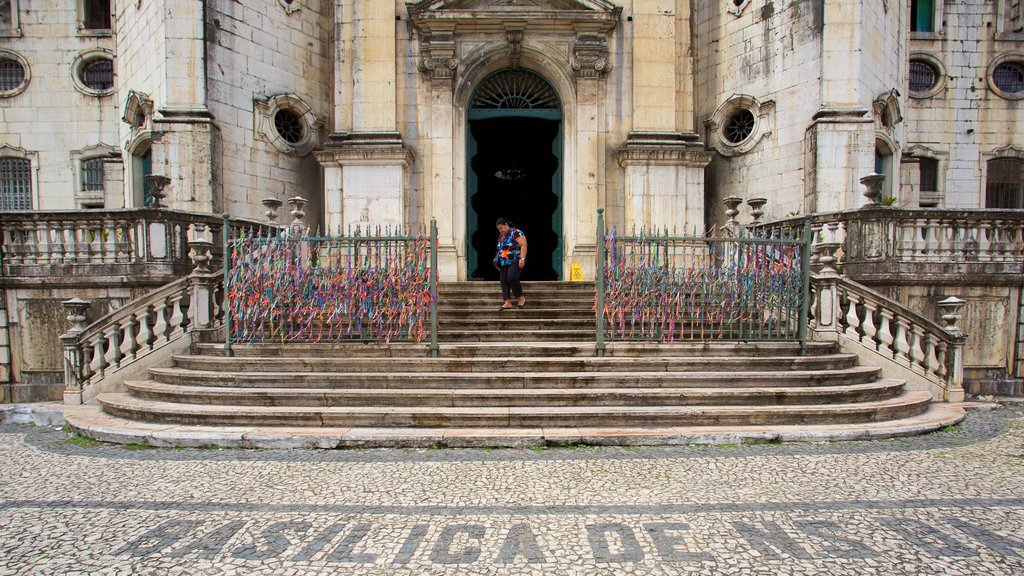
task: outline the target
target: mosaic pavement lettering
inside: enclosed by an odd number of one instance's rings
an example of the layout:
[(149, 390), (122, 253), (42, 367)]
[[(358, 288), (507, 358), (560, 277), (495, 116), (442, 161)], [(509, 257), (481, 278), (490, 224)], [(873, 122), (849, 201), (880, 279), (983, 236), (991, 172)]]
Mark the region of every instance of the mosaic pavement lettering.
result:
[(279, 451), (139, 449), (81, 442), (56, 429), (0, 425), (0, 574), (488, 574), (925, 575), (1024, 574), (1024, 407), (1006, 406), (992, 412), (971, 412), (962, 425), (930, 436), (886, 441), (825, 444), (628, 448), (565, 447), (540, 450), (397, 450)]

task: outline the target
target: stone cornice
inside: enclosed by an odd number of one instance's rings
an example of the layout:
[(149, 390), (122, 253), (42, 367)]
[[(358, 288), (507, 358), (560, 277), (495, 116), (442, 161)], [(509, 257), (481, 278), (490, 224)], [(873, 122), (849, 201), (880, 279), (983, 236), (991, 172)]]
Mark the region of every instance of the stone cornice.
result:
[(618, 164), (623, 167), (634, 165), (663, 165), (704, 167), (712, 160), (712, 154), (706, 150), (695, 134), (633, 132), (618, 151), (616, 157)]
[(329, 147), (323, 150), (314, 152), (315, 157), (322, 166), (337, 165), (396, 165), (408, 166), (413, 160), (413, 152), (404, 146), (398, 133), (394, 132), (374, 132), (372, 133), (351, 133), (346, 138), (335, 141), (329, 140)]
[(451, 30), (457, 27), (459, 32), (472, 31), (503, 32), (506, 21), (515, 20), (523, 22), (526, 29), (542, 26), (546, 32), (574, 32), (576, 25), (586, 23), (605, 35), (617, 26), (622, 9), (607, 2), (583, 1), (572, 2), (576, 9), (557, 8), (549, 6), (502, 5), (462, 7), (463, 3), (435, 0), (407, 4), (407, 9), (413, 28), (422, 33), (430, 33), (439, 28)]

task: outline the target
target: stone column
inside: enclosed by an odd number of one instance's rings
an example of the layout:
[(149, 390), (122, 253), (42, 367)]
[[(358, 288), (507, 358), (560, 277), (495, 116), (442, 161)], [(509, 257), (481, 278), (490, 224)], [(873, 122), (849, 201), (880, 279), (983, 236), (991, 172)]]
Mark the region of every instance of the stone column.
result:
[(324, 207), (326, 228), (334, 231), (361, 223), (388, 225), (408, 225), (407, 167), (412, 160), (412, 152), (405, 148), (397, 128), (396, 4), (391, 2), (347, 2), (339, 9), (343, 20), (347, 16), (352, 25), (339, 27), (339, 49), (343, 55), (336, 67), (338, 89), (335, 94), (335, 131), (328, 139), (325, 149), (315, 154), (324, 171)]
[(172, 195), (168, 196), (166, 205), (173, 208), (209, 212), (219, 212), (221, 202), (214, 190), (214, 175), (217, 171), (216, 142), (218, 137), (207, 103), (204, 3), (200, 0), (165, 0), (161, 16), (164, 25), (160, 28), (166, 56), (164, 63), (159, 115), (153, 118), (153, 172), (164, 174), (172, 180)]
[(444, 279), (455, 279), (459, 277), (460, 251), (455, 242), (456, 237), (466, 235), (455, 233), (454, 224), (464, 220), (455, 217), (455, 183), (452, 168), (455, 158), (454, 139), (455, 112), (453, 99), (454, 77), (459, 64), (455, 50), (454, 25), (449, 27), (441, 26), (432, 26), (429, 31), (421, 32), (420, 55), (418, 68), (426, 81), (429, 101), (429, 137), (424, 140), (423, 173), (426, 181), (424, 203), (428, 213), (421, 215), (421, 224), (427, 225), (432, 217), (438, 221), (438, 262), (440, 277)]
[(71, 326), (66, 333), (60, 336), (63, 346), (64, 372), (65, 390), (63, 396), (64, 404), (82, 404), (82, 372), (84, 368), (83, 350), (79, 343), (79, 336), (85, 328), (86, 312), (91, 303), (78, 298), (74, 298), (61, 303), (68, 312), (67, 321), (71, 322)]
[(818, 243), (818, 261), (822, 266), (820, 270), (814, 277), (814, 286), (816, 290), (816, 296), (813, 303), (814, 309), (814, 323), (810, 328), (814, 335), (812, 340), (834, 342), (838, 340), (839, 332), (840, 301), (838, 290), (838, 282), (841, 276), (833, 265), (836, 261), (835, 254), (840, 244), (833, 242)]
[(948, 348), (946, 360), (948, 387), (945, 391), (945, 400), (951, 402), (960, 402), (964, 400), (965, 394), (963, 387), (964, 359), (964, 346), (967, 336), (958, 325), (961, 315), (961, 311), (967, 302), (953, 295), (937, 303), (944, 328), (954, 337)]
[(572, 63), (576, 78), (576, 135), (575, 204), (564, 206), (563, 269), (567, 279), (573, 261), (582, 265), (584, 276), (588, 278), (595, 277), (597, 209), (605, 207), (605, 138), (604, 123), (606, 116), (605, 98), (606, 76), (611, 68), (605, 28), (577, 23)]
[(210, 263), (212, 259), (213, 242), (204, 238), (195, 238), (188, 243), (191, 249), (194, 269), (189, 278), (192, 290), (190, 306), (194, 309), (194, 324), (192, 328), (195, 341), (202, 343), (214, 342), (215, 329), (214, 322), (215, 307), (214, 302), (214, 294), (217, 281), (221, 278), (221, 274), (214, 272), (210, 269)]
[(689, 68), (689, 54), (676, 52), (689, 44), (679, 36), (684, 33), (688, 36), (688, 19), (679, 20), (679, 8), (689, 3), (675, 0), (637, 0), (633, 6), (633, 39), (632, 130), (617, 156), (618, 163), (624, 168), (624, 227), (704, 228), (704, 168), (712, 159), (692, 129), (692, 113), (685, 112), (692, 106), (692, 98), (681, 95), (691, 93), (689, 77), (681, 73)]

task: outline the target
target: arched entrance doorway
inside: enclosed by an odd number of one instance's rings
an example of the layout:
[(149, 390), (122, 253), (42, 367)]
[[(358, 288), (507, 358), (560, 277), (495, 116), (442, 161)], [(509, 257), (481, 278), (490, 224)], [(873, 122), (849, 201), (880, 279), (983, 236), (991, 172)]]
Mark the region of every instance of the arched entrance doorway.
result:
[(538, 74), (526, 69), (503, 69), (490, 74), (478, 85), (470, 99), (467, 117), (467, 274), (470, 279), (497, 280), (498, 274), (491, 264), (496, 241), (495, 220), (502, 216), (509, 218), (527, 235), (529, 246), (528, 264), (523, 273), (524, 280), (556, 280), (562, 277), (562, 131), (561, 101), (550, 83)]

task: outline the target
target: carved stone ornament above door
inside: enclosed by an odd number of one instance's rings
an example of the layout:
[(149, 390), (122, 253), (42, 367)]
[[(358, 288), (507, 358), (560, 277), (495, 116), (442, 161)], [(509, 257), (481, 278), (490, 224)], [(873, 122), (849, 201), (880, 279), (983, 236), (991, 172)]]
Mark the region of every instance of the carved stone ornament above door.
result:
[(434, 79), (451, 79), (459, 65), (459, 36), (484, 34), (508, 46), (510, 68), (518, 66), (522, 45), (528, 42), (532, 34), (561, 35), (571, 42), (573, 48), (569, 64), (578, 77), (602, 77), (610, 68), (611, 59), (608, 54), (608, 36), (618, 24), (622, 8), (604, 0), (424, 0), (406, 4), (410, 20), (420, 39), (420, 54), (419, 69)]

